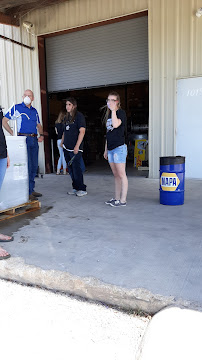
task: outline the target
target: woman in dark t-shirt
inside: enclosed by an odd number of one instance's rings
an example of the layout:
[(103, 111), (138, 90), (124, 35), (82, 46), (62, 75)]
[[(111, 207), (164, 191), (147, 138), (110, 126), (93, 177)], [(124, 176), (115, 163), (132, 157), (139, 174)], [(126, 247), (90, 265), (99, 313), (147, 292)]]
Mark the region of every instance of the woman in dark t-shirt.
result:
[(128, 181), (125, 170), (126, 164), (127, 150), (127, 146), (125, 143), (125, 132), (126, 120), (127, 122), (125, 111), (120, 108), (120, 95), (116, 92), (113, 91), (109, 93), (107, 100), (107, 111), (105, 117), (105, 122), (107, 131), (106, 138), (106, 142), (104, 154), (104, 158), (108, 161), (114, 176), (115, 180), (115, 197), (105, 203), (110, 205), (114, 207), (126, 206), (126, 200), (128, 188)]
[(86, 128), (86, 124), (85, 119), (83, 114), (77, 110), (77, 101), (73, 97), (69, 97), (66, 101), (66, 106), (67, 114), (64, 120), (64, 131), (61, 143), (63, 145), (65, 158), (67, 163), (70, 175), (72, 179), (72, 185), (73, 189), (67, 192), (70, 195), (75, 195), (80, 197), (86, 195), (87, 195), (86, 186), (83, 180), (83, 174), (81, 164), (82, 164), (83, 142), (84, 137)]
[[(1, 107), (0, 110), (0, 190), (2, 185), (6, 170), (7, 166), (8, 168), (10, 164), (9, 156), (8, 158), (6, 143), (5, 138), (2, 127), (2, 121), (3, 115)], [(10, 257), (10, 254), (6, 251), (0, 247), (0, 260), (6, 259)], [(13, 240), (13, 238), (9, 236), (1, 234), (0, 235), (0, 242), (8, 242)], [(1, 203), (1, 198), (0, 201)]]

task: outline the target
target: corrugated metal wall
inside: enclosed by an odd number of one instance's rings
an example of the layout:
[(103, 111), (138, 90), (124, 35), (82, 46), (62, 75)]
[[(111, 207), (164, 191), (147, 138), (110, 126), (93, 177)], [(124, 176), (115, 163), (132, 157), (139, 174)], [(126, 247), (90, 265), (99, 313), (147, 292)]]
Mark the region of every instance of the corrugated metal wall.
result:
[(69, 1), (41, 10), (41, 9), (33, 11), (27, 15), (27, 19), (35, 24), (36, 35), (45, 34), (65, 29), (68, 29), (105, 20), (125, 15), (148, 9), (148, 0), (78, 0), (69, 0)]
[[(23, 43), (29, 46), (34, 46), (36, 50), (32, 51), (11, 42), (0, 39), (0, 66), (1, 92), (0, 96), (1, 104), (5, 111), (7, 109), (14, 103), (22, 102), (22, 96), (25, 89), (29, 89), (33, 90), (35, 97), (33, 104), (37, 109), (41, 119), (41, 110), (40, 87), (39, 76), (38, 53), (38, 49), (37, 38), (29, 34), (23, 29), (2, 25), (0, 25), (0, 34), (4, 36)], [(43, 145), (39, 144), (40, 148), (39, 155), (39, 163), (40, 171), (44, 173), (45, 166)]]
[[(40, 90), (39, 80), (38, 61), (38, 51), (37, 38), (28, 34), (27, 32), (22, 29), (22, 31), (18, 28), (7, 26), (0, 25), (0, 34), (12, 39), (23, 43), (30, 46), (34, 46), (36, 49), (33, 51), (30, 50), (13, 43), (0, 39), (0, 53), (1, 51), (0, 63), (2, 86), (2, 101), (5, 108), (9, 107), (12, 102), (18, 102), (22, 101), (22, 96), (25, 88), (31, 88), (37, 94)], [(36, 97), (34, 105), (38, 107), (40, 112), (40, 100)]]
[[(25, 88), (31, 88), (35, 94), (35, 100), (33, 104), (41, 115), (41, 107), (40, 90), (38, 56), (38, 48), (36, 38), (27, 33), (25, 29), (21, 27), (21, 29), (0, 24), (0, 34), (31, 46), (35, 46), (35, 50), (31, 51), (6, 41), (0, 39), (0, 66), (0, 75), (2, 84), (0, 97), (2, 105), (6, 110), (13, 102), (20, 102)], [(33, 11), (28, 13), (21, 21), (26, 20), (31, 21), (34, 25), (31, 31), (38, 35), (71, 28), (112, 18), (136, 12), (147, 9), (148, 0), (70, 0), (64, 3)], [(40, 171), (44, 171), (45, 167), (43, 145), (40, 143), (39, 160)]]
[(2, 102), (1, 89), (1, 71), (0, 73), (0, 106), (2, 106)]
[[(26, 19), (34, 23), (36, 34), (43, 34), (96, 22), (139, 11), (149, 8), (149, 59), (150, 81), (150, 125), (149, 144), (150, 177), (158, 177), (159, 163), (159, 156), (175, 155), (176, 96), (176, 78), (202, 75), (202, 18), (196, 18), (195, 13), (197, 9), (202, 6), (199, 0), (81, 0), (69, 0), (68, 2), (49, 7), (43, 10), (36, 10), (28, 14)], [(17, 49), (17, 45), (7, 44), (0, 40), (0, 48), (4, 55), (0, 60), (2, 76), (2, 100), (6, 106), (15, 100), (19, 101), (18, 97), (25, 87), (32, 87), (34, 91), (39, 93), (39, 82), (37, 50), (32, 54), (27, 50)], [(20, 41), (21, 37), (19, 30), (4, 26), (0, 26), (0, 32), (15, 37)], [(35, 104), (36, 108), (40, 108), (40, 104)], [(31, 40), (24, 37), (24, 41)]]
[(196, 10), (202, 6), (202, 3), (198, 0), (149, 0), (149, 55), (150, 87), (150, 114), (149, 135), (150, 145), (149, 149), (150, 153), (150, 177), (158, 177), (159, 165), (159, 156), (180, 155), (175, 153), (176, 149), (175, 137), (176, 125), (176, 79), (182, 77), (198, 76), (202, 74), (202, 19), (195, 16)]

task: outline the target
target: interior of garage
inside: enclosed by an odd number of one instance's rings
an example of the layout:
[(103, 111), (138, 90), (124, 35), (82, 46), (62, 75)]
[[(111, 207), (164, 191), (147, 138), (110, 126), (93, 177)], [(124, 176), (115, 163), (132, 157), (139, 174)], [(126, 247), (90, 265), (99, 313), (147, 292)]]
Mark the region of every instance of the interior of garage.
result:
[[(60, 111), (65, 109), (65, 100), (70, 96), (76, 97), (78, 104), (78, 110), (84, 114), (86, 121), (86, 133), (84, 141), (84, 151), (83, 155), (86, 166), (90, 169), (96, 167), (103, 167), (107, 162), (103, 160), (103, 156), (106, 130), (103, 124), (102, 119), (104, 111), (103, 106), (105, 105), (108, 94), (112, 89), (118, 92), (121, 98), (121, 107), (125, 110), (127, 115), (126, 140), (128, 147), (127, 167), (132, 168), (135, 166), (134, 160), (135, 140), (140, 139), (148, 139), (149, 96), (149, 86), (148, 81), (134, 83), (87, 89), (75, 90), (53, 93), (49, 93), (49, 132), (51, 140), (52, 156), (55, 171), (59, 154), (57, 147), (57, 138), (55, 130), (55, 122)], [(148, 159), (147, 146), (146, 148), (146, 153), (143, 161), (142, 162), (142, 166), (148, 166)]]
[(103, 114), (108, 94), (112, 89), (120, 94), (121, 106), (127, 113), (126, 141), (128, 149), (127, 167), (135, 169), (140, 166), (148, 167), (148, 146), (149, 90), (148, 41), (148, 17), (139, 14), (122, 21), (104, 24), (96, 27), (45, 38), (46, 73), (48, 100), (48, 129), (50, 138), (53, 168), (55, 172), (58, 157), (58, 153), (55, 129), (55, 122), (60, 111), (65, 109), (65, 100), (70, 96), (76, 97), (78, 105), (78, 110), (84, 114), (87, 126), (84, 142), (84, 160), (87, 167), (94, 167), (109, 166), (103, 157), (106, 130), (102, 122)]

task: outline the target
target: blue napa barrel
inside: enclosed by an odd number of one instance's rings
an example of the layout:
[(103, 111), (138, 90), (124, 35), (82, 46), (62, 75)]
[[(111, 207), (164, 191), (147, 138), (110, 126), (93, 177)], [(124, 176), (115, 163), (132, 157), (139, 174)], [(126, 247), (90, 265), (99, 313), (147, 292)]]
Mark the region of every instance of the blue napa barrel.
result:
[(181, 156), (171, 156), (169, 157), (160, 157), (160, 204), (167, 205), (184, 205), (185, 171), (185, 157)]

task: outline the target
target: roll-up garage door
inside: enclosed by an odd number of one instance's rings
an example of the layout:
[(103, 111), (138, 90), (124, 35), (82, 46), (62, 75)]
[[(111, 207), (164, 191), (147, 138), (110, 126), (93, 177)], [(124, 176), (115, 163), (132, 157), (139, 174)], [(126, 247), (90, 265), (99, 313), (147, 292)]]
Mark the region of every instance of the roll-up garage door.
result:
[(149, 76), (148, 63), (148, 18), (146, 16), (138, 18), (80, 31), (48, 38), (46, 40), (47, 81), (49, 92), (62, 91), (72, 89), (78, 89), (96, 87), (114, 84), (121, 84), (129, 82), (148, 80)]

